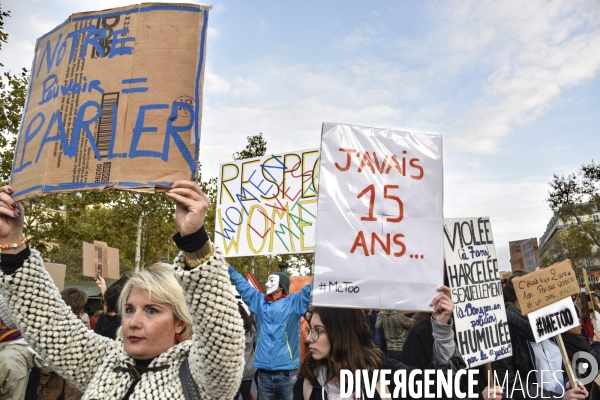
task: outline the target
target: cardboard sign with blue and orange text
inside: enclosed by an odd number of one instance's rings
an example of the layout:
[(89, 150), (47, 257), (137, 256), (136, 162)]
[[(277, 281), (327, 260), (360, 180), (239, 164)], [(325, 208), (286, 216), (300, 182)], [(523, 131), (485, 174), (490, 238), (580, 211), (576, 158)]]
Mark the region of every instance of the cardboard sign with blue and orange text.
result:
[(88, 190), (120, 189), (153, 192), (156, 188), (180, 179), (196, 178), (198, 164), (207, 25), (209, 7), (186, 4), (146, 3), (107, 10), (74, 14), (63, 23), (37, 40), (25, 106), (14, 157), (11, 182), (17, 200), (46, 194)]
[(319, 167), (319, 149), (308, 150), (268, 155), (261, 157), (229, 162), (220, 165), (215, 228), (215, 242), (223, 249), (227, 257), (314, 252), (318, 165)]
[(430, 301), (439, 293), (437, 289), (443, 282), (443, 161), (442, 136), (413, 132), (324, 122), (322, 130), (321, 155), (313, 293), (313, 304), (321, 306), (431, 311)]
[(452, 299), (455, 303), (454, 320), (457, 346), (468, 367), (472, 367), (492, 362), (512, 355), (512, 349), (494, 240), (490, 219), (486, 217), (476, 217), (474, 218), (452, 218), (444, 219), (444, 242), (447, 273)]

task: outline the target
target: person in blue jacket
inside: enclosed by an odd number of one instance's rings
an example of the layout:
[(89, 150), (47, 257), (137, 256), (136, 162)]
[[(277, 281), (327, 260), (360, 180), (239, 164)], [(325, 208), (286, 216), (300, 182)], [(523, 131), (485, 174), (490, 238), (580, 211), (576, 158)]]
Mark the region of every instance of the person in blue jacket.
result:
[(261, 293), (247, 282), (243, 277), (230, 266), (229, 273), (244, 302), (255, 316), (255, 320), (258, 336), (253, 366), (258, 369), (258, 392), (260, 400), (293, 400), (293, 387), (296, 382), (300, 358), (300, 319), (308, 309), (312, 284), (305, 286), (299, 293), (289, 294), (290, 278), (284, 272), (275, 272), (270, 275), (266, 284), (266, 294)]

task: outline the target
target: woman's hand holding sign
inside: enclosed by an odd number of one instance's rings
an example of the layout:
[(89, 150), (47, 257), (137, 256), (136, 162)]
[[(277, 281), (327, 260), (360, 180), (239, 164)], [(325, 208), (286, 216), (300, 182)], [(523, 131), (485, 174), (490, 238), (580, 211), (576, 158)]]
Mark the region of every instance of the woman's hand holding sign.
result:
[(176, 211), (175, 215), (177, 226), (182, 237), (193, 233), (197, 231), (203, 226), (207, 211), (210, 204), (210, 201), (195, 182), (179, 180), (175, 182), (165, 194), (176, 202)]
[[(12, 197), (13, 189), (8, 185), (0, 188), (0, 245), (4, 246), (9, 245), (9, 248), (3, 247), (0, 251), (3, 253), (16, 253), (23, 250), (22, 245), (24, 242), (23, 228), (24, 222), (24, 211), (22, 206), (18, 203), (14, 201)], [(12, 245), (17, 243), (17, 248)]]
[(430, 303), (433, 307), (433, 318), (440, 323), (444, 324), (448, 324), (453, 312), (454, 307), (454, 303), (450, 296), (450, 288), (446, 286), (440, 286), (437, 290), (442, 293), (438, 294)]

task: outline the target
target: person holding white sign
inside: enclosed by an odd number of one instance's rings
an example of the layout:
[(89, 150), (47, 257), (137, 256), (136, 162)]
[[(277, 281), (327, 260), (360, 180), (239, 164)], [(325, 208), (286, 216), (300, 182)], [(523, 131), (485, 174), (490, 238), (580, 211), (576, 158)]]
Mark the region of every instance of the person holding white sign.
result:
[(553, 337), (537, 344), (528, 318), (522, 314), (512, 280), (530, 273), (521, 269), (502, 280), (507, 319), (512, 345), (512, 356), (493, 362), (492, 367), (495, 383), (504, 388), (504, 398), (515, 399), (535, 399), (539, 398), (566, 399), (572, 400), (577, 399), (584, 400), (589, 393), (584, 386), (580, 384), (575, 388), (571, 389), (571, 382), (567, 383), (565, 378), (566, 374), (559, 349)]
[(176, 202), (175, 217), (179, 233), (173, 238), (181, 251), (173, 265), (159, 264), (143, 269), (133, 275), (124, 287), (119, 300), (119, 308), (123, 317), (122, 336), (114, 340), (99, 335), (84, 326), (62, 299), (43, 263), (40, 253), (27, 247), (23, 235), (24, 209), (12, 199), (13, 188), (6, 186), (0, 188), (0, 243), (3, 247), (0, 262), (1, 289), (17, 325), (35, 350), (61, 375), (83, 392), (85, 399), (178, 399), (232, 399), (238, 391), (244, 364), (244, 329), (222, 252), (212, 245), (204, 228), (204, 220), (210, 202), (195, 182), (177, 180), (165, 194)]
[[(372, 340), (369, 328), (360, 310), (344, 308), (314, 307), (310, 322), (310, 330), (307, 336), (310, 352), (303, 361), (300, 373), (302, 379), (298, 380), (294, 388), (294, 400), (336, 400), (341, 398), (356, 397), (358, 391), (362, 399), (379, 399), (391, 395), (396, 399), (402, 392), (402, 398), (425, 398), (425, 388), (428, 384), (423, 374), (415, 374), (415, 381), (405, 379), (404, 388), (396, 388), (393, 376), (397, 371), (411, 372), (415, 368), (385, 357)], [(432, 300), (433, 312), (434, 358), (429, 368), (434, 369), (458, 371), (466, 366), (461, 356), (457, 353), (452, 328), (452, 313), (454, 304), (449, 295), (451, 291), (445, 285), (437, 289), (441, 292)], [(370, 371), (370, 381), (355, 385), (349, 381), (340, 382), (341, 373), (347, 370), (352, 377), (359, 371)], [(382, 376), (384, 370), (390, 370), (392, 375)]]

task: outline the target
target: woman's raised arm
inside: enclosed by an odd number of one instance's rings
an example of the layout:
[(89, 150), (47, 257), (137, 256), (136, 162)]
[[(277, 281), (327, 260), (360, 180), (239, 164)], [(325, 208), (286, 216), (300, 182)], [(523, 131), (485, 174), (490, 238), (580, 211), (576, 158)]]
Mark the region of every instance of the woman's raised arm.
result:
[(245, 338), (243, 325), (227, 270), (227, 265), (221, 252), (213, 247), (203, 227), (209, 200), (195, 183), (186, 181), (177, 181), (166, 194), (176, 202), (176, 219), (180, 236), (175, 238), (178, 246), (184, 250), (175, 261), (175, 272), (186, 294), (186, 302), (193, 319), (193, 345), (190, 352), (189, 364), (192, 375), (199, 387), (201, 397), (208, 400), (233, 398), (238, 390), (243, 371)]
[(0, 285), (17, 326), (27, 341), (51, 366), (58, 373), (81, 390), (85, 388), (107, 354), (115, 345), (114, 341), (102, 337), (87, 329), (79, 318), (73, 314), (70, 307), (66, 305), (48, 273), (45, 269), (41, 255), (37, 251), (28, 249), (23, 240), (23, 223), (24, 209), (11, 198), (12, 188), (5, 186), (0, 189), (0, 245), (4, 246), (0, 259)]

